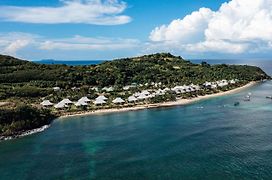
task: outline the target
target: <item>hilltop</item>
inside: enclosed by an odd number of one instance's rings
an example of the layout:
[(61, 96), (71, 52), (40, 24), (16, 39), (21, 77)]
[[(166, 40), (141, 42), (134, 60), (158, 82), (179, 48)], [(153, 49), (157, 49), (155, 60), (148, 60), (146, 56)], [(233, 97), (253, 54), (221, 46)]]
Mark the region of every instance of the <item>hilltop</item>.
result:
[(28, 61), (19, 59), (18, 59), (14, 57), (10, 56), (2, 55), (0, 55), (0, 67), (12, 66), (16, 66), (23, 65), (31, 62)]
[(159, 53), (157, 54), (147, 55), (138, 57), (119, 59), (111, 61), (107, 61), (99, 65), (81, 66), (53, 65), (49, 65), (39, 64), (14, 58), (9, 56), (0, 56), (0, 83), (23, 83), (32, 86), (36, 86), (41, 88), (57, 86), (79, 86), (86, 85), (103, 87), (106, 86), (124, 86), (133, 83), (143, 83), (160, 82), (164, 84), (185, 83), (183, 84), (194, 83), (202, 83), (206, 81), (213, 81), (223, 79), (242, 79), (250, 81), (266, 79), (270, 77), (258, 67), (237, 65), (210, 65), (205, 63), (201, 64), (194, 64), (179, 57), (174, 56), (168, 53)]

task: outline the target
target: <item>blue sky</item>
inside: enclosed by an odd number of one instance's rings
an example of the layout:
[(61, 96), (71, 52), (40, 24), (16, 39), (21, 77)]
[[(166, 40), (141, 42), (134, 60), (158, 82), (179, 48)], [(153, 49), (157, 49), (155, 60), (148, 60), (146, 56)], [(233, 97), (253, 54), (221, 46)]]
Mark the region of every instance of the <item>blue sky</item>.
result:
[[(272, 47), (272, 29), (271, 0), (256, 0), (252, 3), (244, 0), (196, 0), (192, 1), (182, 0), (85, 0), (49, 0), (45, 1), (33, 0), (24, 1), (12, 0), (0, 0), (0, 52), (31, 60), (52, 58), (57, 59), (89, 59), (110, 59), (159, 52), (169, 52), (189, 58), (270, 58), (270, 51)], [(259, 29), (253, 26), (265, 26), (266, 30)]]

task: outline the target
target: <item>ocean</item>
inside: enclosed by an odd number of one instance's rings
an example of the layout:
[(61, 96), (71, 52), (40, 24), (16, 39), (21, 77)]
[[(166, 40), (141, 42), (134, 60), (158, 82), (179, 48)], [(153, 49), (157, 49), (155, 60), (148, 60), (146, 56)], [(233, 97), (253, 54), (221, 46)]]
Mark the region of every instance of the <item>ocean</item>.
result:
[[(272, 81), (266, 81), (234, 94), (205, 100), (189, 105), (109, 114), (66, 118), (55, 120), (49, 129), (41, 133), (28, 136), (23, 138), (0, 142), (0, 179), (16, 180), (33, 179), (96, 179), (100, 180), (115, 179), (125, 180), (132, 179), (172, 179), (207, 179), (211, 180), (234, 179), (272, 179), (272, 121), (271, 117), (272, 111), (272, 101), (265, 96), (272, 96)], [(243, 101), (244, 96), (252, 92), (252, 100), (248, 102)], [(272, 64), (263, 65), (268, 71)], [(236, 101), (240, 102), (240, 106), (233, 106)]]

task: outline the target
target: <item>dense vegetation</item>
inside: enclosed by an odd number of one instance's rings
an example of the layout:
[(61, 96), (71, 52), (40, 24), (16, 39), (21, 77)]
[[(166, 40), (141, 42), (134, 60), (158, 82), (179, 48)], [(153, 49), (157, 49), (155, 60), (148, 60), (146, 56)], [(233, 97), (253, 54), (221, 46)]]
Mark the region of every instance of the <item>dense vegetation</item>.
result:
[[(254, 66), (234, 65), (210, 65), (204, 62), (201, 64), (194, 64), (179, 57), (174, 56), (168, 53), (161, 53), (132, 58), (128, 58), (105, 62), (99, 65), (81, 66), (53, 65), (45, 65), (21, 60), (8, 56), (0, 55), (0, 101), (3, 101), (28, 104), (33, 106), (16, 107), (5, 109), (0, 111), (0, 134), (9, 134), (12, 132), (25, 130), (37, 127), (49, 123), (54, 116), (49, 112), (45, 110), (41, 110), (35, 107), (41, 99), (41, 97), (50, 97), (56, 101), (66, 96), (75, 98), (88, 94), (89, 98), (96, 95), (92, 87), (96, 87), (100, 88), (112, 86), (116, 89), (122, 89), (123, 86), (131, 84), (160, 83), (168, 87), (185, 84), (201, 84), (207, 81), (215, 81), (225, 79), (229, 80), (234, 79), (242, 80), (246, 82), (271, 78), (259, 68)], [(60, 92), (54, 92), (52, 87), (57, 86), (64, 90)], [(80, 87), (80, 91), (74, 92), (70, 89), (73, 87)], [(172, 99), (170, 95), (167, 99)], [(159, 101), (158, 99), (153, 102)]]
[[(41, 96), (48, 93), (45, 88), (56, 86), (60, 86), (62, 88), (75, 87), (80, 87), (84, 85), (101, 87), (110, 86), (117, 86), (121, 87), (133, 83), (143, 83), (160, 82), (166, 85), (171, 85), (177, 83), (181, 83), (188, 84), (193, 83), (198, 84), (207, 81), (213, 81), (221, 79), (241, 79), (250, 81), (253, 80), (259, 80), (269, 78), (259, 67), (236, 65), (210, 65), (206, 63), (196, 64), (184, 60), (180, 57), (176, 57), (170, 54), (162, 53), (133, 58), (120, 59), (118, 60), (105, 62), (99, 65), (83, 66), (51, 65), (46, 65), (23, 61), (7, 56), (0, 56), (0, 82), (2, 85), (0, 92), (3, 96), (3, 92), (8, 92), (6, 96)], [(8, 86), (3, 85), (12, 83), (14, 88), (10, 91), (7, 91)], [(29, 90), (34, 93), (28, 94)]]
[(21, 132), (41, 127), (41, 126), (49, 124), (56, 116), (52, 114), (49, 110), (43, 109), (39, 109), (29, 106), (23, 105), (19, 105), (19, 106), (12, 108), (0, 108), (0, 135), (8, 136), (12, 135), (16, 135)]

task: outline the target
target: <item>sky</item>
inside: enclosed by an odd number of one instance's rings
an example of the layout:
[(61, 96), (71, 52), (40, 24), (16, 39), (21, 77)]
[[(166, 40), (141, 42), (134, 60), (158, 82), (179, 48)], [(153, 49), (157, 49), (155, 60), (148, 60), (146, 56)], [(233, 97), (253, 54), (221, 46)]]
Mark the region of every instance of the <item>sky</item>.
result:
[(272, 0), (145, 0), (26, 0), (0, 0), (0, 53), (30, 60), (50, 59), (65, 60), (104, 60), (162, 52), (168, 52), (189, 59), (229, 59), (269, 59), (272, 54)]

